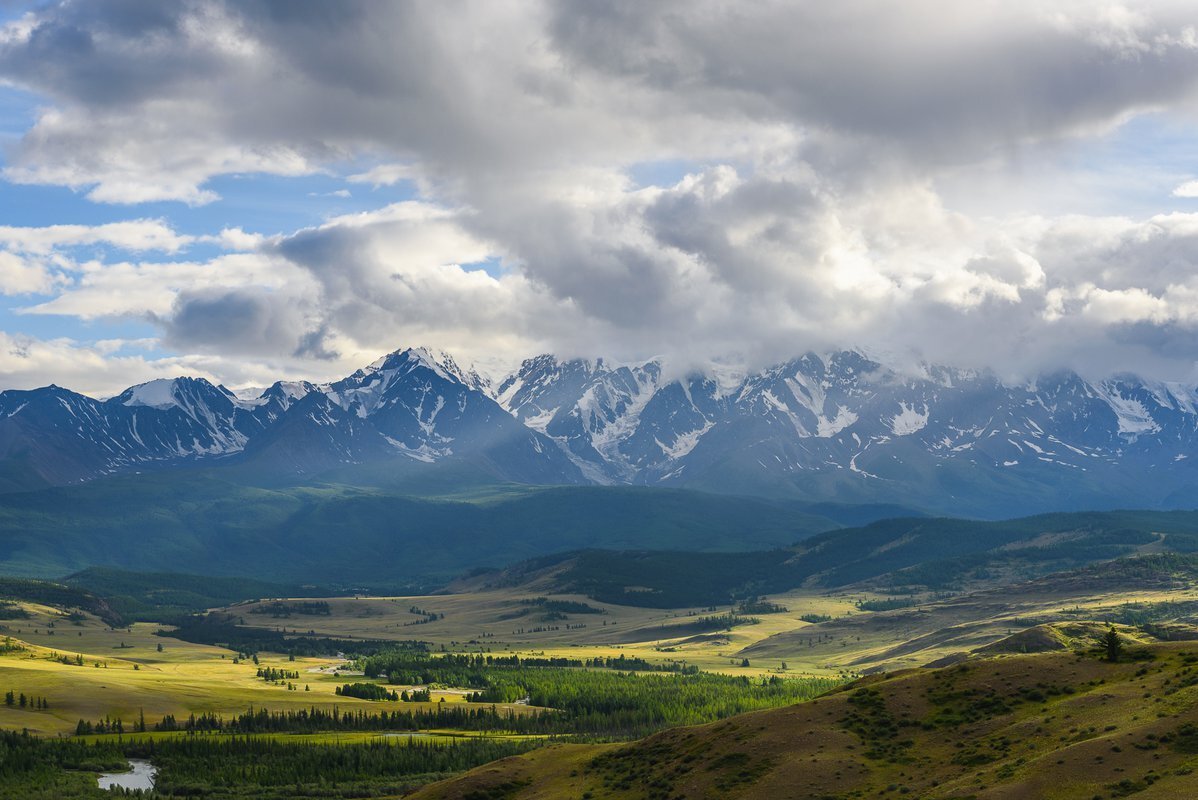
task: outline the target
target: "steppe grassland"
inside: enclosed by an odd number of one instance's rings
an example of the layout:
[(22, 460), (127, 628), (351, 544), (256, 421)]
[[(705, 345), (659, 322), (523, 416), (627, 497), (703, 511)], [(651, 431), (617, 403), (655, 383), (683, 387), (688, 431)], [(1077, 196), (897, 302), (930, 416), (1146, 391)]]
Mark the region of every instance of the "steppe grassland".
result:
[[(673, 631), (702, 617), (727, 614), (730, 609), (653, 609), (611, 605), (574, 595), (552, 595), (553, 599), (584, 603), (606, 613), (568, 615), (568, 619), (543, 622), (520, 601), (536, 596), (521, 588), (468, 594), (328, 599), (331, 614), (277, 618), (253, 610), (267, 602), (242, 604), (227, 609), (247, 625), (341, 638), (423, 640), (447, 651), (588, 659), (624, 656), (656, 663), (683, 661), (704, 670), (736, 675), (829, 675), (916, 666), (994, 642), (1033, 623), (1103, 618), (1124, 605), (1198, 600), (1196, 590), (1064, 596), (1050, 592), (1011, 594), (999, 610), (981, 595), (959, 597), (892, 612), (861, 612), (856, 602), (879, 596), (862, 592), (827, 594), (797, 591), (768, 597), (787, 612), (752, 615), (760, 622), (700, 633)], [(192, 713), (238, 714), (251, 706), (278, 710), (311, 706), (380, 709), (383, 705), (335, 695), (335, 687), (358, 678), (345, 675), (345, 663), (331, 658), (288, 658), (283, 654), (259, 653), (260, 666), (300, 672), (295, 691), (261, 680), (251, 660), (234, 663), (233, 651), (156, 635), (164, 626), (144, 622), (116, 631), (90, 615), (78, 622), (49, 607), (23, 604), (31, 618), (0, 621), (0, 632), (28, 649), (0, 655), (0, 690), (47, 698), (51, 708), (41, 711), (0, 706), (0, 726), (48, 734), (72, 733), (78, 720), (120, 717), (128, 726), (143, 713), (151, 723), (170, 713), (181, 719)], [(433, 690), (433, 701), (463, 702), (461, 692)], [(832, 617), (830, 622), (812, 625), (799, 618), (812, 613)], [(86, 666), (60, 663), (54, 656), (73, 658), (80, 653)], [(434, 621), (413, 612), (413, 607), (438, 616)], [(529, 713), (528, 707), (516, 705), (516, 713)]]
[[(359, 678), (335, 674), (345, 663), (329, 658), (297, 658), (292, 662), (283, 654), (259, 654), (260, 666), (299, 672), (294, 691), (256, 677), (258, 666), (248, 659), (234, 663), (236, 653), (217, 647), (194, 644), (156, 635), (163, 626), (146, 622), (115, 630), (90, 615), (76, 623), (49, 607), (22, 604), (31, 618), (5, 621), (0, 627), (0, 636), (12, 636), (12, 643), (26, 649), (0, 654), (0, 693), (10, 690), (32, 697), (45, 697), (51, 706), (46, 711), (0, 705), (0, 727), (50, 735), (73, 733), (79, 719), (121, 718), (129, 730), (142, 713), (151, 725), (169, 713), (182, 721), (190, 714), (215, 713), (228, 717), (253, 707), (280, 710), (312, 707), (379, 710), (400, 708), (400, 704), (383, 704), (335, 695), (336, 687)], [(403, 703), (405, 709), (431, 707), (440, 702), (464, 702), (460, 693), (433, 691), (431, 703)], [(529, 713), (526, 706), (511, 706), (516, 713)], [(75, 664), (76, 655), (83, 655), (84, 667)]]
[[(489, 652), (493, 654), (587, 659), (625, 656), (662, 664), (681, 660), (707, 671), (754, 676), (777, 673), (780, 664), (743, 667), (738, 651), (774, 635), (807, 627), (801, 615), (818, 614), (834, 617), (860, 613), (854, 603), (877, 596), (869, 593), (825, 594), (794, 592), (772, 596), (769, 600), (787, 608), (784, 613), (738, 615), (758, 619), (756, 624), (737, 624), (731, 631), (715, 630), (704, 632), (680, 630), (677, 626), (693, 625), (701, 618), (727, 615), (733, 607), (662, 609), (605, 604), (581, 595), (548, 595), (552, 600), (582, 603), (605, 613), (571, 613), (563, 620), (541, 620), (537, 609), (521, 602), (539, 596), (525, 588), (472, 593), (402, 597), (361, 597), (328, 599), (330, 615), (277, 617), (255, 612), (273, 601), (242, 604), (225, 609), (245, 625), (274, 629), (278, 628), (336, 638), (422, 640), (452, 652)], [(794, 663), (787, 671), (796, 674), (836, 674), (838, 667), (827, 663)], [(413, 610), (438, 615), (433, 621)]]
[[(1032, 625), (1115, 618), (1122, 607), (1198, 601), (1198, 588), (1110, 593), (1045, 590), (1041, 585), (1005, 587), (1000, 599), (981, 592), (938, 599), (923, 595), (912, 607), (888, 612), (861, 612), (856, 603), (884, 598), (884, 594), (863, 591), (825, 593), (797, 590), (762, 598), (788, 609), (783, 613), (743, 614), (759, 621), (755, 624), (737, 624), (733, 629), (696, 632), (677, 629), (704, 617), (726, 615), (732, 607), (671, 609), (653, 609), (605, 604), (580, 595), (550, 595), (551, 599), (585, 603), (605, 614), (568, 614), (568, 619), (543, 622), (520, 601), (536, 596), (526, 588), (447, 595), (331, 599), (329, 616), (278, 618), (251, 612), (259, 603), (230, 608), (248, 625), (306, 630), (333, 637), (420, 639), (452, 651), (586, 659), (624, 656), (656, 663), (683, 661), (704, 670), (736, 675), (831, 675), (918, 666), (993, 643)], [(832, 618), (816, 625), (800, 618), (814, 614)], [(433, 622), (411, 612), (412, 608), (438, 615)]]

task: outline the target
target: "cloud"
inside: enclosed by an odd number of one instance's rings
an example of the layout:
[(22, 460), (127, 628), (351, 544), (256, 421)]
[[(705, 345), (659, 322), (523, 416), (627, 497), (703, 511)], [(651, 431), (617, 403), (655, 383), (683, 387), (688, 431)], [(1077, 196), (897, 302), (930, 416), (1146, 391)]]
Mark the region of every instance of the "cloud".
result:
[(395, 163), (387, 163), (374, 166), (365, 172), (348, 175), (346, 181), (353, 183), (366, 183), (376, 187), (393, 185), (402, 181), (415, 179), (418, 175), (411, 165)]
[(73, 265), (74, 280), (51, 299), (22, 309), (22, 313), (41, 315), (66, 315), (88, 320), (110, 317), (123, 317), (150, 320), (169, 317), (179, 292), (214, 287), (234, 287), (250, 285), (278, 288), (292, 281), (303, 281), (304, 274), (288, 269), (286, 264), (258, 254), (236, 253), (219, 256), (209, 261), (147, 262), (108, 262), (93, 260)]
[[(475, 355), (523, 356), (534, 350), (637, 358), (663, 354), (686, 363), (733, 352), (760, 364), (812, 348), (858, 346), (1018, 374), (1059, 365), (1191, 375), (1194, 357), (1184, 346), (1196, 321), (1198, 217), (1180, 213), (1091, 216), (988, 209), (979, 189), (967, 213), (947, 202), (938, 186), (995, 174), (1028, 187), (1045, 183), (1026, 164), (1058, 163), (1057, 184), (1087, 159), (1075, 150), (1148, 113), (1184, 126), (1198, 106), (1198, 38), (1191, 3), (1041, 3), (759, 3), (750, 8), (714, 0), (646, 4), (562, 2), (396, 4), (93, 2), (43, 6), (0, 33), (0, 79), (44, 97), (45, 107), (8, 154), (4, 176), (16, 183), (68, 185), (100, 203), (216, 202), (212, 178), (229, 174), (330, 175), (373, 188), (413, 180), (420, 198), (271, 237), (254, 232), (251, 221), (194, 239), (155, 219), (92, 227), (0, 228), (12, 293), (50, 293), (25, 313), (145, 319), (158, 326), (165, 346), (245, 375), (266, 363), (319, 373), (398, 345), (426, 343)], [(90, 245), (175, 255), (200, 242), (232, 251), (208, 261), (68, 260), (69, 249)], [(1181, 173), (1162, 185), (1180, 199), (1198, 194)], [(631, 176), (685, 172), (641, 186)]]
[(273, 290), (258, 286), (216, 287), (185, 290), (176, 295), (169, 317), (165, 322), (164, 345), (185, 352), (209, 352), (227, 355), (301, 355), (318, 353), (320, 358), (336, 357), (334, 353), (315, 348), (319, 340), (319, 328), (312, 325), (316, 310), (301, 297), (290, 296), (285, 290)]
[(29, 260), (13, 253), (0, 251), (0, 294), (9, 295), (48, 294), (66, 280), (56, 274), (41, 263)]
[(323, 370), (315, 369), (311, 361), (251, 359), (210, 354), (193, 354), (182, 356), (164, 356), (154, 351), (157, 340), (102, 340), (93, 344), (66, 338), (43, 339), (31, 336), (0, 332), (0, 385), (13, 389), (32, 389), (55, 383), (97, 398), (112, 397), (131, 385), (154, 379), (184, 376), (200, 377), (232, 387), (269, 385), (281, 374), (306, 374), (318, 380), (328, 380), (348, 374), (346, 361), (333, 363)]
[(1187, 198), (1193, 198), (1198, 197), (1198, 180), (1190, 180), (1178, 185), (1171, 194), (1176, 197)]
[(25, 227), (0, 226), (0, 247), (16, 252), (43, 255), (58, 249), (88, 245), (102, 244), (133, 252), (158, 251), (168, 253), (177, 253), (195, 241), (195, 237), (178, 234), (163, 220), (139, 219), (92, 226), (82, 225), (53, 225), (38, 227), (29, 226)]
[(196, 369), (197, 364), (188, 364), (178, 359), (149, 359), (143, 354), (116, 354), (110, 342), (101, 347), (90, 347), (66, 338), (44, 340), (33, 337), (0, 332), (0, 383), (7, 388), (30, 389), (55, 383), (99, 397), (117, 394), (130, 384), (125, 382), (131, 378), (147, 380), (157, 377), (174, 377), (185, 374), (198, 374), (211, 378), (216, 376)]

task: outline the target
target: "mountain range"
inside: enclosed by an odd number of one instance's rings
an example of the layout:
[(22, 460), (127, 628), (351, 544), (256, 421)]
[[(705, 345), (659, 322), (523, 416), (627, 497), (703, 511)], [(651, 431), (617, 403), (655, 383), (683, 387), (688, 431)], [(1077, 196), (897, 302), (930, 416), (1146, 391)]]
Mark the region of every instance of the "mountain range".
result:
[(1193, 455), (1198, 434), (1198, 389), (1124, 375), (1094, 382), (1066, 370), (1014, 385), (986, 372), (927, 365), (916, 374), (888, 367), (856, 351), (807, 354), (762, 370), (746, 371), (718, 365), (676, 376), (660, 361), (627, 364), (539, 355), (502, 380), (492, 381), (445, 355), (419, 348), (399, 350), (333, 383), (280, 382), (247, 397), (200, 378), (161, 379), (133, 387), (104, 401), (56, 387), (0, 392), (0, 491), (18, 491), (83, 482), (114, 473), (201, 464), (261, 480), (306, 481), (349, 469), (409, 475), (468, 468), (494, 481), (542, 485), (624, 484), (698, 489), (711, 492), (845, 503), (892, 503), (931, 512), (998, 518), (1046, 510), (1192, 507), (1198, 482)]

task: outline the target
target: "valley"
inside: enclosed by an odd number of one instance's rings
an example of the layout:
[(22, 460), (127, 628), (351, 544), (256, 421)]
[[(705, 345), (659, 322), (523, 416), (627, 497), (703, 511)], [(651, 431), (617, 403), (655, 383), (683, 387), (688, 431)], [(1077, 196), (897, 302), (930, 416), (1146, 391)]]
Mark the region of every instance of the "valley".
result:
[[(0, 683), (30, 702), (0, 707), (0, 728), (86, 744), (107, 757), (148, 755), (157, 764), (179, 763), (173, 749), (200, 736), (213, 759), (235, 731), (289, 748), (280, 764), (333, 757), (344, 748), (436, 746), (461, 755), (455, 773), (506, 754), (533, 751), (425, 789), (429, 797), (474, 797), (506, 784), (511, 797), (658, 797), (662, 780), (687, 796), (773, 797), (781, 784), (808, 787), (795, 796), (866, 797), (887, 787), (916, 787), (920, 797), (1021, 797), (1041, 760), (1089, 758), (1096, 739), (1127, 753), (1094, 772), (1070, 772), (1068, 798), (1127, 782), (1159, 793), (1178, 784), (1192, 758), (1170, 742), (1198, 709), (1188, 677), (1198, 656), (1198, 557), (1161, 550), (1159, 536), (1138, 551), (1028, 580), (999, 569), (960, 573), (953, 589), (897, 582), (908, 566), (855, 583), (822, 587), (813, 583), (726, 603), (669, 607), (603, 600), (604, 590), (577, 592), (578, 555), (465, 574), (439, 593), (414, 595), (260, 593), (283, 585), (215, 581), (205, 597), (204, 582), (177, 576), (99, 570), (82, 573), (61, 589), (34, 581), (2, 581)], [(393, 775), (384, 758), (380, 773), (347, 783), (365, 796), (399, 796), (441, 776)], [(1130, 661), (1105, 665), (1097, 643), (1113, 624)], [(672, 580), (694, 584), (705, 571), (704, 560), (677, 559)], [(265, 776), (255, 796), (227, 786), (213, 797), (290, 796)], [(881, 727), (898, 724), (912, 753), (885, 750)], [(983, 717), (970, 718), (979, 688), (1005, 686)], [(197, 776), (167, 766), (159, 790), (196, 785)], [(377, 686), (404, 699), (370, 701), (347, 693), (353, 685)], [(1166, 704), (1140, 715), (1131, 701), (1133, 685)], [(797, 780), (787, 770), (814, 757), (821, 778)], [(1025, 754), (1001, 743), (1032, 729), (1038, 737)], [(1092, 731), (1094, 713), (1114, 714), (1116, 729)], [(65, 750), (43, 753), (49, 764), (83, 763)], [(643, 552), (611, 552), (607, 558), (639, 560)], [(1010, 548), (1000, 542), (986, 553), (1004, 559)], [(952, 740), (978, 756), (946, 750)], [(311, 796), (340, 796), (312, 785)], [(937, 694), (941, 680), (956, 688)]]

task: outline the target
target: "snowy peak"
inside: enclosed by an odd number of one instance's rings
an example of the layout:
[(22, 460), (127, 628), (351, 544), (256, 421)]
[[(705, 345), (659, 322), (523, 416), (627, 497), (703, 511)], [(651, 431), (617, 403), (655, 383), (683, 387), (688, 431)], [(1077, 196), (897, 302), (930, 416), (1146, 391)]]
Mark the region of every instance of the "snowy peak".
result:
[(424, 347), (397, 350), (380, 358), (364, 369), (354, 374), (365, 376), (378, 373), (406, 374), (419, 369), (429, 370), (442, 380), (460, 383), (476, 391), (487, 392), (490, 387), (490, 381), (480, 375), (473, 367), (462, 368), (451, 355), (443, 351), (436, 352)]
[(158, 379), (134, 386), (126, 390), (111, 401), (129, 407), (142, 406), (162, 410), (172, 408), (179, 408), (190, 414), (197, 406), (210, 406), (213, 402), (222, 407), (227, 407), (238, 402), (238, 398), (224, 386), (216, 386), (202, 378), (181, 377), (172, 379)]
[(260, 395), (260, 399), (275, 399), (288, 404), (300, 399), (317, 390), (316, 385), (306, 381), (279, 381), (268, 388)]

